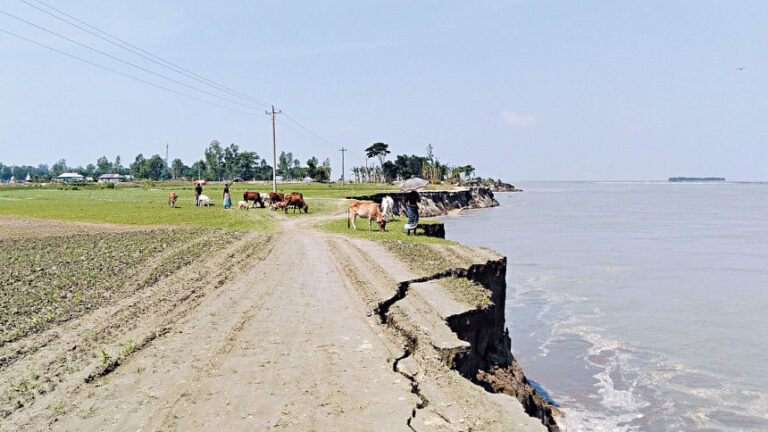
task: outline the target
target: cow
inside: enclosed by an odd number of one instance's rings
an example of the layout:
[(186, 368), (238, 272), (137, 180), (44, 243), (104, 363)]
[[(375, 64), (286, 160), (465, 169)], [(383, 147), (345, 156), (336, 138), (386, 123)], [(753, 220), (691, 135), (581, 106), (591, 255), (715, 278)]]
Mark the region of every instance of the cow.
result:
[(250, 202), (248, 201), (253, 201), (253, 206), (255, 209), (255, 207), (258, 202), (261, 206), (261, 209), (265, 207), (264, 201), (262, 199), (262, 194), (261, 194), (257, 192), (250, 192), (246, 191), (243, 195), (243, 201)]
[(306, 213), (308, 213), (308, 205), (304, 202), (302, 193), (290, 193), (284, 195), (284, 210), (286, 214), (289, 206), (293, 206), (294, 212), (295, 214), (297, 207), (300, 213), (302, 209)]
[(279, 202), (283, 202), (284, 200), (284, 194), (280, 193), (272, 192), (273, 193), (269, 193), (269, 195), (270, 207), (274, 209), (276, 208), (275, 204)]
[(259, 193), (260, 197), (261, 197), (262, 203), (267, 203), (269, 200), (269, 194), (267, 193)]
[(243, 209), (248, 210), (249, 206), (248, 202), (246, 201), (239, 201), (238, 203), (238, 207), (239, 209)]
[(355, 221), (357, 217), (368, 218), (369, 222), (369, 230), (372, 230), (372, 222), (373, 218), (376, 218), (380, 231), (386, 231), (385, 228), (387, 222), (382, 214), (378, 203), (366, 201), (353, 201), (349, 203), (348, 216), (348, 229), (350, 226), (350, 220), (352, 228), (356, 231)]
[(387, 222), (390, 217), (394, 217), (393, 211), (394, 203), (394, 199), (388, 195), (382, 199), (381, 208), (382, 214), (385, 220), (387, 220)]
[(175, 203), (178, 197), (174, 192), (170, 192), (168, 201), (169, 207), (174, 208), (175, 208)]
[(203, 206), (204, 205), (207, 207), (211, 205), (212, 203), (212, 199), (206, 195), (203, 195), (201, 194), (198, 199), (199, 205), (199, 206)]
[[(273, 207), (274, 210), (278, 210), (286, 207), (286, 205), (284, 201), (279, 201), (275, 203)], [(286, 212), (287, 214), (287, 211)]]

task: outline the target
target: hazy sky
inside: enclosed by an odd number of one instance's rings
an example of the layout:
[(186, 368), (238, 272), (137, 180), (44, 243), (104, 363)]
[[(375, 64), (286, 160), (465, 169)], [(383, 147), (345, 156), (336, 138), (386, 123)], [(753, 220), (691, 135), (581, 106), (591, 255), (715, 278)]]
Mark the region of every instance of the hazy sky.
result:
[[(281, 1), (148, 1), (44, 0), (51, 5), (215, 81), (275, 105), (330, 143), (311, 137), (279, 116), (278, 149), (290, 150), (304, 162), (310, 155), (332, 158), (335, 179), (339, 175), (341, 144), (348, 148), (347, 166), (363, 163), (363, 148), (379, 140), (390, 144), (393, 153), (422, 153), (429, 142), (442, 162), (474, 165), (481, 175), (516, 180), (600, 179), (607, 180), (665, 179), (670, 176), (723, 176), (735, 180), (768, 180), (768, 1), (743, 1), (406, 1), (293, 2)], [(50, 164), (63, 157), (72, 165), (92, 163), (102, 154), (111, 159), (120, 154), (126, 166), (136, 154), (162, 153), (168, 141), (171, 155), (191, 164), (213, 138), (271, 158), (271, 127), (262, 109), (251, 115), (224, 110), (127, 79), (0, 33), (0, 162), (8, 164)], [(173, 73), (53, 19), (17, 0), (3, 0), (0, 9), (165, 75)], [(0, 13), (0, 27), (90, 60), (189, 94), (194, 92), (64, 41)]]

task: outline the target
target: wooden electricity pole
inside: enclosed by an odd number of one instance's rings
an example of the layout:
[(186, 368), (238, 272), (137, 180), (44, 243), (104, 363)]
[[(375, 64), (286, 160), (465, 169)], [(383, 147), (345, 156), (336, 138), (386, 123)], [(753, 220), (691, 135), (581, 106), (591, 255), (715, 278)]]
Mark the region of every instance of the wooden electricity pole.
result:
[(272, 121), (273, 141), (273, 192), (277, 193), (276, 192), (276, 141), (275, 122), (275, 118), (276, 114), (280, 114), (282, 112), (279, 110), (275, 110), (274, 106), (272, 106), (271, 111), (266, 111), (266, 115), (271, 116)]
[(344, 188), (345, 174), (344, 155), (347, 150), (342, 145), (342, 148), (338, 151), (342, 152), (342, 174), (341, 179), (342, 185), (342, 189)]

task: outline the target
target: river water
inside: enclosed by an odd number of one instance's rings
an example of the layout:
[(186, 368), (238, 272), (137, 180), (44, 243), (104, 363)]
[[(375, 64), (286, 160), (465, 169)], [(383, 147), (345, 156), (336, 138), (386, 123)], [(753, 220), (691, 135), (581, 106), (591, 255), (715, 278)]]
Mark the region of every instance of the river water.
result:
[(508, 257), (506, 314), (514, 354), (528, 377), (538, 383), (565, 414), (563, 424), (568, 431), (705, 431), (768, 430), (768, 184), (592, 183), (520, 183), (525, 192), (495, 194), (502, 207), (466, 212), (445, 219), (448, 238), (466, 244), (489, 247)]

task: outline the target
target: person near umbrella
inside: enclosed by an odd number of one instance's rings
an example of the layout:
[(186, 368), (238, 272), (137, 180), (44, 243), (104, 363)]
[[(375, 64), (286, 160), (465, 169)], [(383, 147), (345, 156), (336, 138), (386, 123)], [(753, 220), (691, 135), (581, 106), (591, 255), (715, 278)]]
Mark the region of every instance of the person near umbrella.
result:
[(407, 194), (405, 199), (407, 207), (406, 208), (407, 222), (403, 227), (410, 235), (410, 231), (414, 231), (414, 234), (418, 223), (419, 218), (418, 211), (418, 203), (420, 199), (417, 190), (426, 187), (429, 183), (428, 181), (417, 177), (413, 177), (403, 183), (401, 190)]
[(195, 201), (196, 201), (195, 205), (198, 206), (199, 206), (199, 198), (202, 193), (203, 190), (201, 184), (199, 183), (197, 183), (194, 191), (195, 193)]
[(229, 209), (231, 206), (231, 200), (229, 190), (229, 185), (230, 184), (226, 183), (224, 188), (223, 195), (223, 205), (225, 209)]
[(418, 208), (419, 196), (418, 192), (415, 190), (410, 190), (406, 195), (405, 200), (407, 205), (406, 210), (407, 218), (407, 222), (402, 228), (407, 231), (415, 230), (419, 220)]

